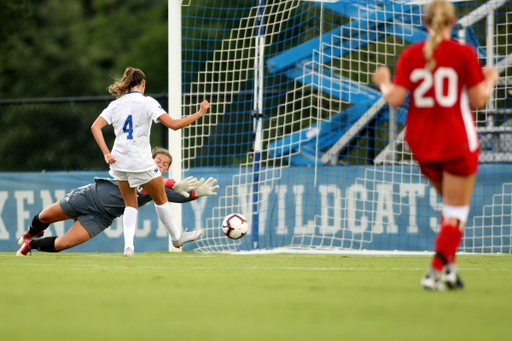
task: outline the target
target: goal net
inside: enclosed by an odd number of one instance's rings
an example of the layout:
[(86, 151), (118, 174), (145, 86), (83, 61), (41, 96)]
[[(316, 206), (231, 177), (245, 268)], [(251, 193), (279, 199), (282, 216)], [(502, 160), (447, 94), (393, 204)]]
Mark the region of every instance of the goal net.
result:
[[(203, 252), (213, 252), (286, 248), (302, 250), (341, 250), (432, 251), (443, 202), (421, 174), (403, 139), (407, 104), (393, 111), (386, 105), (378, 89), (370, 83), (370, 76), (378, 65), (388, 65), (393, 75), (397, 59), (404, 47), (427, 38), (422, 1), (318, 1), (272, 0), (259, 1), (183, 0), (182, 5), (182, 116), (196, 112), (202, 99), (208, 99), (212, 108), (203, 118), (182, 130), (181, 176), (215, 177), (221, 186), (217, 196), (200, 199), (183, 208), (182, 223), (186, 229), (202, 228), (205, 234), (188, 249)], [(482, 65), (494, 66), (502, 76), (486, 108), (475, 113), (482, 146), (479, 170), (470, 213), (460, 251), (483, 253), (511, 253), (512, 154), (512, 3), (503, 0), (455, 2), (458, 21), (453, 32), (453, 38), (474, 46)], [(230, 213), (239, 213), (246, 217), (250, 226), (248, 235), (238, 240), (230, 240), (221, 230), (222, 219)]]

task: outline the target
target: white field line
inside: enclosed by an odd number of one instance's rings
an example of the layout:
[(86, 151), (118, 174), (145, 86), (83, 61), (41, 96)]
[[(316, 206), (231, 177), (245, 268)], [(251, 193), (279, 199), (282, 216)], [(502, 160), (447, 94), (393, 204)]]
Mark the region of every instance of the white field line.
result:
[[(369, 268), (347, 267), (317, 267), (313, 268), (303, 267), (262, 267), (258, 266), (250, 267), (224, 267), (220, 266), (204, 267), (178, 267), (170, 265), (171, 266), (125, 266), (83, 265), (73, 264), (68, 267), (61, 264), (21, 263), (16, 266), (20, 265), (51, 268), (56, 267), (70, 269), (84, 269), (88, 268), (93, 269), (124, 269), (128, 270), (139, 269), (167, 269), (190, 270), (247, 270), (280, 271), (284, 270), (299, 271), (390, 271), (424, 271), (425, 267), (419, 268)], [(512, 269), (484, 269), (466, 268), (460, 267), (459, 271), (496, 271), (511, 272)]]
[[(234, 252), (217, 252), (217, 254), (238, 255), (246, 256), (249, 255), (278, 255), (284, 257), (294, 257), (299, 254), (302, 257), (324, 257), (330, 255), (359, 255), (383, 257), (402, 256), (433, 256), (435, 252), (429, 251), (403, 251), (357, 250), (323, 250), (319, 249), (311, 250), (305, 250), (278, 248), (280, 249), (266, 250), (238, 251)], [(175, 258), (175, 253), (170, 252), (166, 254), (155, 255), (144, 253), (135, 254), (137, 258)], [(84, 253), (78, 257), (120, 257), (119, 253)], [(213, 258), (215, 253), (202, 253), (201, 255), (197, 254), (186, 255), (180, 254), (178, 258)], [(457, 252), (457, 255), (492, 256), (505, 256), (509, 254), (497, 253), (479, 253)], [(0, 257), (12, 257), (14, 253), (8, 252), (0, 252)], [(67, 253), (71, 255), (73, 253)]]
[(314, 250), (307, 250), (291, 249), (277, 248), (279, 249), (267, 250), (262, 250), (244, 251), (232, 252), (229, 254), (238, 255), (265, 255), (288, 254), (313, 255), (368, 255), (383, 256), (401, 255), (412, 256), (410, 255), (418, 256), (416, 255), (425, 256), (433, 256), (435, 252), (429, 251), (385, 251), (363, 250), (320, 250), (322, 249)]
[[(281, 254), (320, 255), (361, 255), (384, 256), (434, 256), (434, 251), (411, 251), (387, 250), (383, 251), (379, 250), (332, 250), (320, 249), (304, 250), (296, 249), (276, 248), (278, 249), (266, 250), (240, 251), (236, 252), (228, 252), (229, 254), (236, 255), (272, 255)], [(487, 255), (496, 256), (501, 256), (506, 254), (498, 253), (477, 253), (457, 252), (457, 255), (474, 255), (483, 256)]]
[[(170, 258), (175, 257), (173, 253), (169, 252), (169, 254), (157, 255), (153, 255), (141, 253), (136, 255), (135, 257), (140, 258)], [(120, 253), (114, 253), (110, 254), (106, 253), (98, 254), (92, 253), (88, 254), (82, 254), (78, 257), (113, 257), (120, 258)], [(210, 258), (215, 257), (212, 255), (181, 255), (180, 253), (179, 258)], [(13, 252), (9, 253), (4, 252), (0, 253), (0, 257), (4, 257), (9, 258), (14, 254)], [(66, 253), (69, 255), (73, 255), (73, 253)]]

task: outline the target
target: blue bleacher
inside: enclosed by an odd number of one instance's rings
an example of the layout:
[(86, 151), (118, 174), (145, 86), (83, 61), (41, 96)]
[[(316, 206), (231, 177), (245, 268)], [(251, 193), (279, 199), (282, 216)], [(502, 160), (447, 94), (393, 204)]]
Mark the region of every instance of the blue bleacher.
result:
[[(384, 10), (367, 11), (366, 7), (355, 5), (324, 3), (325, 7), (341, 15), (360, 18), (352, 20), (349, 24), (335, 29), (319, 38), (312, 39), (302, 44), (268, 60), (267, 65), (269, 72), (283, 71), (288, 77), (296, 81), (315, 88), (331, 96), (352, 104), (350, 108), (339, 113), (326, 120), (286, 136), (268, 145), (269, 157), (277, 157), (292, 154), (289, 159), (290, 163), (298, 165), (313, 165), (316, 159), (317, 136), (321, 136), (318, 142), (318, 150), (323, 150), (328, 148), (338, 141), (343, 135), (381, 96), (379, 92), (364, 85), (330, 72), (330, 68), (324, 68), (321, 75), (319, 71), (320, 57), (316, 51), (319, 47), (320, 41), (326, 46), (323, 51), (322, 60), (324, 64), (328, 63), (333, 59), (363, 48), (370, 42), (376, 41), (388, 34), (404, 36), (406, 40), (412, 43), (426, 39), (427, 33), (422, 30), (403, 25), (419, 19), (414, 6), (410, 7), (411, 11), (406, 13), (402, 12), (402, 7), (396, 9), (394, 5), (387, 6)], [(379, 120), (387, 120), (387, 109), (380, 114)], [(399, 123), (404, 124), (405, 114), (400, 112)], [(379, 20), (369, 24), (368, 19)], [(400, 13), (399, 19), (395, 16)]]
[[(338, 141), (375, 103), (381, 96), (380, 92), (335, 73), (328, 67), (319, 67), (329, 63), (334, 59), (365, 47), (370, 43), (378, 41), (387, 35), (395, 35), (411, 44), (427, 39), (428, 34), (423, 24), (419, 6), (394, 4), (382, 8), (337, 2), (339, 3), (323, 3), (323, 8), (331, 11), (335, 14), (352, 19), (349, 24), (335, 28), (331, 31), (271, 58), (267, 62), (267, 68), (270, 73), (283, 72), (287, 77), (305, 85), (310, 86), (330, 96), (351, 104), (350, 108), (299, 131), (286, 136), (267, 146), (270, 158), (288, 155), (290, 164), (305, 165), (322, 164), (315, 150), (326, 150)], [(474, 46), (483, 65), (486, 61), (485, 50), (481, 49), (471, 28), (466, 27), (466, 43)], [(388, 120), (388, 108), (384, 108), (376, 117), (377, 123)], [(402, 110), (398, 110), (397, 122), (404, 125), (406, 113)], [(495, 64), (504, 56), (496, 56)], [(457, 38), (457, 33), (454, 29), (453, 38)], [(318, 51), (321, 45), (323, 49), (322, 54)]]

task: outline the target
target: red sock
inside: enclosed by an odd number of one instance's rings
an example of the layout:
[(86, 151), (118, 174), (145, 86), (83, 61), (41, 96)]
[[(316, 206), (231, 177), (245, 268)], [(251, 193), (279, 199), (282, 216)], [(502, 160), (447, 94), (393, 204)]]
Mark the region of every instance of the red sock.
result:
[(458, 227), (451, 225), (442, 223), (440, 231), (436, 239), (435, 248), (436, 254), (432, 261), (431, 265), (440, 272), (446, 263), (455, 263), (455, 254), (460, 243), (462, 237), (462, 233)]

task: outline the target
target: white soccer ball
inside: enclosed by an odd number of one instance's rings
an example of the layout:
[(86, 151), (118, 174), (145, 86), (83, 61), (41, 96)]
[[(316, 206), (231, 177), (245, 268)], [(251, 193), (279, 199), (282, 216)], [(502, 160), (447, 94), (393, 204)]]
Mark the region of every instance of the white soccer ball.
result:
[(249, 225), (246, 218), (242, 215), (237, 213), (233, 213), (225, 217), (222, 224), (222, 230), (226, 236), (232, 239), (239, 239), (243, 237), (243, 236), (247, 234)]

